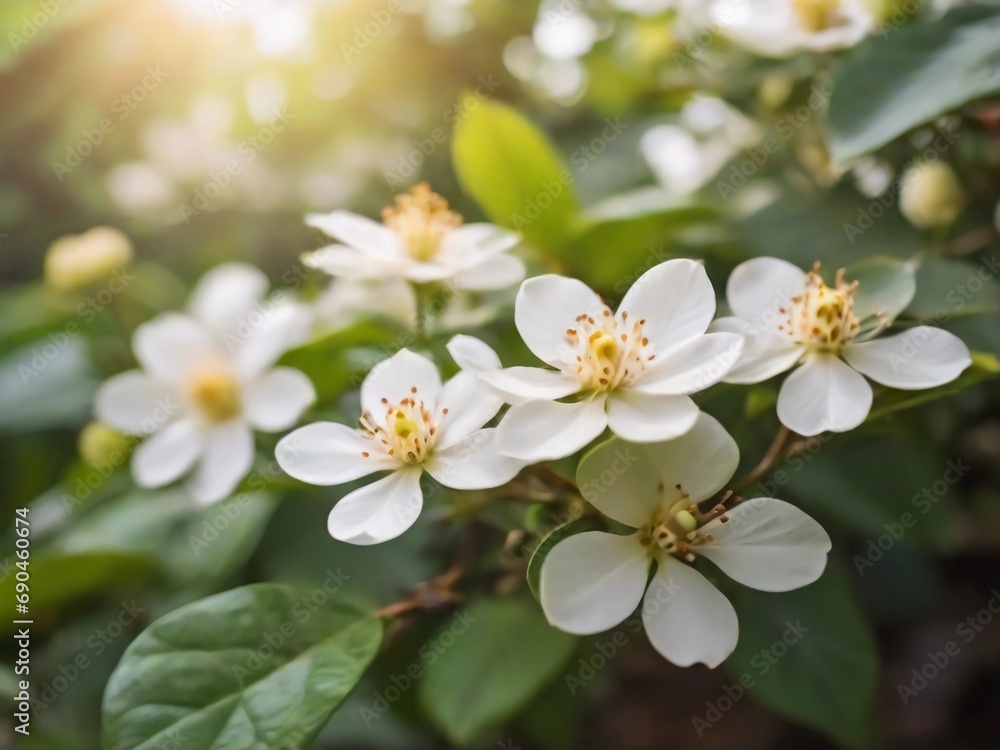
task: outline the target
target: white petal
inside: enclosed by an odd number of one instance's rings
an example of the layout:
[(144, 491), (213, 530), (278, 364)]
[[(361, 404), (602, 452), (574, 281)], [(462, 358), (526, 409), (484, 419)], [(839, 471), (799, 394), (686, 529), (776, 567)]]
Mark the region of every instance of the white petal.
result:
[(485, 489), (498, 487), (512, 480), (524, 466), (526, 462), (501, 454), (498, 449), (495, 429), (481, 429), (443, 450), (436, 449), (425, 465), (426, 470), (442, 485), (455, 489)]
[(861, 343), (851, 343), (843, 348), (843, 357), (852, 367), (877, 382), (897, 389), (916, 390), (938, 386), (950, 382), (959, 376), (972, 363), (969, 351), (965, 344), (952, 333), (931, 326), (917, 326), (899, 334)]
[(508, 398), (508, 402), (515, 403), (525, 399), (537, 399), (552, 400), (565, 397), (578, 392), (581, 386), (577, 380), (558, 371), (531, 367), (514, 367), (496, 370), (487, 370), (477, 373), (482, 380)]
[(744, 345), (744, 336), (734, 333), (719, 332), (697, 336), (661, 355), (655, 367), (645, 371), (635, 385), (635, 389), (648, 393), (671, 395), (686, 395), (704, 390), (723, 379), (739, 361)]
[(225, 344), (237, 359), (239, 370), (245, 378), (253, 378), (272, 366), (285, 352), (302, 344), (308, 340), (313, 320), (311, 311), (304, 305), (288, 300), (273, 303), (271, 307), (265, 307), (258, 313), (259, 317), (247, 316), (245, 326), (238, 326), (224, 337)]
[(478, 265), (458, 273), (455, 278), (455, 285), (461, 289), (476, 291), (484, 291), (501, 289), (513, 286), (523, 280), (526, 272), (524, 265), (519, 259), (511, 255), (502, 255), (487, 259)]
[(582, 496), (607, 517), (631, 527), (638, 528), (649, 522), (652, 515), (661, 505), (660, 488), (662, 478), (652, 461), (648, 459), (643, 448), (616, 437), (602, 442), (586, 453), (580, 461), (577, 471), (577, 480)]
[(160, 487), (174, 481), (188, 471), (202, 452), (203, 438), (194, 419), (183, 419), (165, 426), (138, 446), (133, 455), (131, 467), (133, 477), (138, 485), (149, 488)]
[(740, 333), (745, 337), (743, 351), (735, 367), (726, 374), (722, 381), (730, 383), (747, 384), (761, 382), (789, 369), (803, 356), (803, 349), (788, 336), (755, 325), (736, 317), (719, 318), (711, 324), (709, 331)]
[(450, 339), (446, 347), (453, 358), (460, 368), (477, 372), (484, 370), (499, 369), (503, 366), (495, 351), (488, 345), (480, 339), (466, 335), (456, 335)]
[(413, 467), (398, 470), (379, 480), (348, 494), (335, 505), (328, 518), (328, 532), (336, 539), (358, 545), (372, 545), (393, 539), (403, 533), (415, 522), (421, 510), (423, 500), (420, 485), (421, 469)]
[(451, 378), (443, 387), (437, 402), (437, 433), (436, 449), (440, 450), (448, 447), (464, 439), (480, 428), (496, 415), (503, 404), (503, 399), (496, 395), (473, 372), (463, 371)]
[(817, 435), (825, 431), (842, 432), (853, 429), (861, 424), (869, 413), (873, 396), (871, 387), (862, 376), (833, 354), (814, 354), (808, 356), (803, 365), (792, 372), (783, 383), (779, 392), (777, 411), (780, 421), (791, 430), (806, 437)]
[(304, 253), (301, 257), (302, 263), (307, 267), (322, 271), (332, 276), (351, 279), (385, 279), (400, 275), (404, 264), (401, 259), (389, 257), (373, 256), (352, 248), (341, 245), (330, 245), (309, 253)]
[(309, 378), (297, 369), (286, 367), (278, 367), (266, 373), (248, 385), (244, 394), (243, 412), (246, 419), (255, 429), (267, 432), (277, 432), (288, 428), (295, 424), (308, 406), (314, 402), (316, 396), (314, 388)]
[(111, 377), (100, 386), (95, 397), (95, 413), (98, 419), (123, 433), (137, 435), (150, 434), (177, 415), (181, 396), (175, 386), (152, 378), (138, 369)]
[(757, 257), (740, 264), (732, 272), (727, 283), (727, 301), (734, 314), (738, 317), (758, 325), (775, 316), (778, 308), (790, 306), (792, 298), (804, 291), (807, 281), (807, 274), (801, 269), (786, 261), (770, 257)]
[(449, 232), (444, 238), (438, 255), (462, 268), (471, 268), (516, 246), (521, 239), (517, 234), (488, 223), (475, 223), (460, 226)]
[(570, 633), (586, 635), (602, 632), (625, 620), (637, 607), (643, 596), (650, 560), (634, 535), (622, 536), (592, 531), (575, 535), (555, 545), (543, 562), (540, 577), (540, 602), (548, 620), (552, 625)]
[(254, 452), (253, 434), (247, 425), (240, 420), (233, 420), (227, 423), (210, 427), (203, 433), (204, 447), (198, 467), (186, 482), (186, 487), (193, 498), (201, 504), (209, 504), (226, 498), (234, 491), (241, 479), (247, 475), (252, 467)]
[(668, 660), (682, 668), (701, 662), (712, 668), (722, 663), (735, 649), (738, 639), (738, 619), (732, 604), (698, 571), (672, 557), (666, 557), (661, 563), (645, 596), (642, 613), (646, 633), (653, 647)]
[(578, 316), (585, 314), (598, 318), (602, 316), (607, 307), (598, 295), (581, 281), (551, 274), (530, 278), (522, 284), (515, 302), (515, 324), (526, 345), (540, 359), (556, 367), (562, 363), (572, 361), (577, 352), (571, 349), (566, 339), (566, 330), (571, 327)]
[(335, 211), (328, 214), (311, 214), (306, 217), (306, 224), (319, 229), (329, 236), (340, 241), (349, 246), (363, 252), (378, 256), (387, 256), (392, 257), (402, 255), (402, 249), (396, 233), (379, 223), (360, 215), (345, 211)]
[(336, 330), (348, 327), (361, 315), (377, 316), (398, 322), (409, 328), (413, 326), (417, 313), (417, 302), (412, 286), (400, 277), (383, 280), (364, 280), (344, 278), (338, 278), (333, 280), (315, 301), (313, 305), (320, 320)]
[(722, 523), (718, 518), (705, 525), (699, 532), (701, 536), (712, 535), (713, 541), (697, 548), (697, 553), (709, 559), (733, 580), (759, 590), (773, 592), (790, 591), (816, 581), (825, 568), (831, 545), (830, 538), (820, 524), (801, 510), (781, 500), (762, 497), (743, 502), (728, 512), (728, 522)]
[(685, 434), (692, 428), (699, 414), (698, 406), (687, 396), (650, 394), (631, 389), (623, 389), (611, 392), (607, 404), (607, 423), (615, 434), (631, 442), (642, 443), (669, 440)]
[(380, 444), (365, 433), (342, 424), (327, 422), (317, 422), (298, 429), (286, 436), (277, 444), (275, 453), (278, 464), (289, 475), (304, 482), (317, 485), (334, 485), (354, 480), (377, 471), (392, 470), (399, 467), (399, 462), (387, 454)]
[(499, 448), (507, 455), (527, 461), (553, 460), (570, 455), (585, 446), (600, 435), (607, 425), (604, 398), (598, 397), (589, 400), (572, 403), (539, 400), (529, 401), (513, 406), (503, 418), (498, 429)]
[(389, 358), (375, 365), (362, 383), (360, 391), (362, 410), (376, 416), (380, 416), (387, 410), (381, 399), (386, 398), (390, 404), (398, 404), (405, 398), (412, 398), (418, 401), (422, 401), (430, 408), (435, 407), (441, 391), (442, 385), (437, 366), (429, 359), (404, 348)]
[(193, 369), (202, 368), (224, 367), (228, 358), (217, 348), (209, 331), (201, 324), (190, 317), (174, 313), (167, 313), (137, 327), (133, 339), (133, 352), (142, 366), (153, 378), (173, 383), (180, 383)]
[(191, 314), (200, 322), (216, 330), (223, 330), (229, 327), (239, 318), (250, 312), (256, 303), (263, 298), (269, 287), (269, 280), (261, 270), (251, 265), (243, 263), (227, 263), (214, 267), (202, 276), (192, 293), (188, 305)]
[(702, 264), (686, 259), (675, 259), (659, 264), (640, 276), (625, 295), (618, 308), (619, 320), (625, 312), (630, 320), (645, 320), (644, 333), (650, 340), (654, 352), (665, 351), (690, 338), (703, 334), (714, 316), (716, 308), (715, 292)]
[(687, 495), (695, 504), (707, 499), (726, 486), (739, 464), (739, 452), (735, 442), (718, 421), (706, 414), (699, 413), (693, 427), (681, 437), (663, 442), (637, 444), (615, 439), (604, 442), (585, 455), (578, 468), (578, 482), (584, 497), (606, 515), (629, 526), (638, 527), (647, 522), (653, 509), (671, 507)]

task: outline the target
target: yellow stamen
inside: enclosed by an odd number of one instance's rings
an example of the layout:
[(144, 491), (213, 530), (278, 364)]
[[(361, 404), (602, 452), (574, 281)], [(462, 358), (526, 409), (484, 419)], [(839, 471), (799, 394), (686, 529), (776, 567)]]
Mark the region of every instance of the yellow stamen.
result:
[(453, 229), (462, 224), (462, 216), (449, 210), (447, 201), (441, 196), (433, 192), (425, 182), (412, 187), (410, 193), (397, 196), (395, 206), (383, 210), (383, 222), (399, 235), (408, 253), (415, 259), (421, 261), (428, 261), (436, 255), (445, 236)]
[(792, 0), (792, 7), (801, 27), (809, 32), (815, 33), (831, 28), (834, 24), (834, 19), (839, 8), (839, 0)]
[(209, 420), (215, 422), (224, 422), (237, 416), (241, 410), (241, 395), (238, 381), (228, 372), (221, 370), (209, 370), (197, 373), (189, 382), (187, 392), (191, 399)]

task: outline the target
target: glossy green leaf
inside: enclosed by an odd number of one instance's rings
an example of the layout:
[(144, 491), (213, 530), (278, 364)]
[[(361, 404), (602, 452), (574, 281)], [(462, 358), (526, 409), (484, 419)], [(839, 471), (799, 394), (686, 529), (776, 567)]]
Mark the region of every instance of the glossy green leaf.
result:
[[(39, 550), (31, 554), (27, 568), (30, 578), (30, 596), (29, 611), (34, 618), (57, 613), (67, 605), (100, 592), (137, 585), (157, 575), (159, 570), (155, 559), (145, 554), (115, 551), (92, 551), (66, 554)], [(14, 607), (19, 559), (11, 553), (2, 564), (7, 573), (0, 582), (0, 595)], [(6, 619), (0, 628), (5, 630), (11, 626), (10, 619)]]
[(574, 650), (575, 641), (573, 637), (549, 626), (537, 605), (527, 600), (482, 600), (460, 613), (436, 636), (435, 643), (441, 644), (440, 656), (428, 666), (419, 686), (419, 697), (430, 717), (453, 743), (463, 745), (513, 717), (540, 691), (556, 678)]
[(153, 623), (129, 647), (108, 683), (103, 702), (103, 746), (108, 750), (153, 750), (173, 741), (186, 750), (280, 748), (291, 750), (306, 746), (362, 677), (381, 643), (382, 625), (378, 617), (333, 599), (314, 611), (301, 602), (310, 593), (274, 584), (257, 584), (227, 591), (178, 609)]
[(911, 302), (916, 292), (916, 272), (917, 264), (885, 256), (873, 256), (846, 267), (846, 277), (848, 281), (858, 281), (858, 286), (854, 306), (855, 313), (863, 318), (869, 316), (874, 312), (885, 316), (887, 322), (894, 320)]
[(956, 318), (982, 314), (1000, 312), (1000, 284), (997, 279), (1000, 266), (997, 252), (993, 251), (978, 257), (976, 264), (965, 260), (934, 257), (927, 258), (916, 272), (917, 292), (907, 309), (907, 315), (932, 323), (940, 324)]
[(753, 488), (752, 495), (766, 495), (788, 499), (791, 495), (803, 509), (824, 523), (835, 523), (865, 538), (876, 537), (884, 533), (886, 524), (898, 523), (904, 513), (912, 514), (917, 520), (907, 534), (908, 542), (935, 547), (945, 546), (954, 538), (948, 510), (950, 485), (929, 499), (923, 493), (933, 489), (949, 468), (948, 460), (933, 453), (924, 445), (911, 443), (899, 438), (891, 439), (883, 435), (827, 435), (804, 442), (800, 451), (789, 457)]
[(454, 167), (465, 191), (475, 199), (494, 223), (518, 231), (541, 251), (556, 251), (567, 240), (578, 209), (571, 174), (541, 131), (513, 108), (495, 101), (482, 101), (456, 128), (452, 145)]
[(71, 322), (66, 326), (0, 360), (0, 430), (27, 431), (82, 424), (90, 412), (93, 395), (98, 385), (83, 341), (79, 323)]
[(79, 518), (54, 544), (61, 550), (75, 552), (106, 549), (144, 553), (158, 560), (168, 576), (180, 584), (202, 585), (221, 580), (239, 568), (253, 551), (276, 507), (276, 499), (263, 492), (240, 493), (221, 502), (205, 507), (198, 506), (182, 489), (157, 491), (139, 491), (108, 502)]
[(804, 588), (784, 593), (764, 593), (740, 586), (734, 588), (731, 597), (739, 616), (740, 635), (737, 650), (723, 665), (733, 684), (738, 685), (754, 699), (779, 714), (829, 735), (839, 744), (856, 746), (867, 738), (878, 669), (875, 640), (871, 628), (848, 583), (844, 572), (831, 564), (820, 580)]
[(840, 163), (874, 150), (912, 129), (972, 101), (1000, 91), (1000, 70), (997, 41), (1000, 31), (1000, 8), (973, 5), (953, 10), (943, 18), (932, 23), (914, 23), (892, 31), (883, 37), (875, 36), (853, 54), (836, 78), (829, 109), (830, 148), (833, 158)]

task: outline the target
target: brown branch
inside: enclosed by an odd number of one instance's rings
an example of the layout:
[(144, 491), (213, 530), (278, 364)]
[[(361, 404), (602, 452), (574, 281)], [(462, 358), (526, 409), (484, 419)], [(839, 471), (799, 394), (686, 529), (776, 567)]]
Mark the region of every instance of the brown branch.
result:
[(792, 434), (788, 428), (782, 425), (761, 461), (746, 475), (731, 486), (730, 491), (737, 494), (763, 477), (783, 455), (785, 447)]

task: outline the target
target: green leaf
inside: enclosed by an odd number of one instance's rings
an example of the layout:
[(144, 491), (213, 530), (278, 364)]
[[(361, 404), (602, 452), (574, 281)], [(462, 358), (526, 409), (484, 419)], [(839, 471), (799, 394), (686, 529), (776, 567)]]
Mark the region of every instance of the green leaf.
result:
[(557, 676), (574, 649), (576, 639), (549, 626), (535, 603), (523, 600), (482, 600), (473, 605), (439, 633), (435, 642), (443, 646), (440, 656), (428, 666), (419, 687), (419, 698), (432, 719), (452, 742), (459, 745), (465, 744), (516, 715), (534, 696)]
[(456, 128), (452, 145), (454, 167), (464, 190), (475, 199), (494, 223), (520, 231), (528, 241), (544, 251), (557, 251), (567, 240), (578, 209), (571, 174), (544, 135), (530, 122), (510, 106), (492, 101), (482, 101)]
[(883, 38), (875, 37), (856, 51), (840, 71), (835, 82), (828, 115), (831, 156), (839, 163), (875, 150), (908, 131), (969, 102), (1000, 91), (1000, 53), (996, 44), (1000, 31), (1000, 10), (995, 7), (974, 6), (955, 9), (934, 23), (906, 25)]
[(878, 668), (875, 640), (869, 624), (841, 570), (831, 564), (819, 581), (804, 588), (780, 594), (766, 593), (739, 586), (730, 595), (739, 616), (739, 644), (724, 666), (732, 681), (747, 690), (750, 696), (777, 713), (827, 734), (843, 745), (859, 745), (867, 737)]
[(805, 511), (823, 521), (836, 523), (864, 538), (873, 538), (885, 533), (885, 525), (899, 523), (902, 514), (911, 513), (917, 520), (906, 536), (912, 543), (937, 548), (948, 545), (952, 538), (952, 529), (948, 512), (948, 491), (935, 495), (932, 501), (926, 499), (921, 492), (936, 486), (948, 468), (947, 461), (931, 452), (924, 444), (914, 444), (901, 439), (887, 439), (885, 435), (846, 436), (827, 435), (804, 442), (802, 450), (789, 458), (758, 485), (754, 494), (784, 497), (791, 492)]
[[(121, 587), (129, 587), (145, 581), (158, 574), (158, 567), (154, 559), (146, 555), (114, 551), (95, 551), (76, 554), (63, 554), (39, 550), (29, 559), (28, 570), (30, 577), (30, 611), (33, 617), (55, 613), (69, 604), (99, 592)], [(4, 601), (15, 602), (17, 555), (10, 555), (4, 562), (5, 569), (9, 564), (10, 573), (0, 582), (0, 594)], [(12, 625), (8, 618), (0, 628), (5, 630)]]
[(259, 492), (240, 493), (222, 502), (201, 508), (181, 489), (159, 491), (140, 491), (109, 501), (75, 521), (72, 528), (54, 543), (61, 550), (71, 552), (107, 549), (144, 553), (156, 558), (170, 577), (180, 585), (196, 586), (210, 584), (234, 573), (252, 553), (276, 507), (276, 501), (272, 496)]
[(108, 750), (152, 750), (178, 741), (186, 750), (280, 748), (288, 750), (306, 746), (357, 683), (379, 647), (382, 636), (382, 622), (373, 615), (333, 599), (314, 611), (301, 602), (310, 593), (274, 584), (257, 584), (228, 591), (180, 608), (153, 623), (130, 645), (106, 687), (103, 706), (103, 746)]
[(84, 342), (79, 338), (80, 326), (71, 322), (66, 327), (11, 354), (0, 362), (0, 430), (32, 431), (53, 427), (62, 427), (82, 424), (88, 415), (98, 383), (94, 377)]
[(993, 258), (983, 257), (979, 265), (955, 259), (928, 257), (916, 272), (917, 292), (906, 311), (908, 316), (937, 323), (961, 317), (1000, 312), (1000, 285), (996, 280), (996, 253), (992, 252)]
[(670, 244), (683, 232), (720, 219), (716, 209), (703, 205), (666, 199), (660, 191), (644, 190), (614, 197), (588, 208), (581, 218), (585, 221), (573, 242), (573, 256), (565, 259), (566, 265), (589, 283), (620, 298), (637, 278), (653, 266), (674, 257), (674, 249)]

